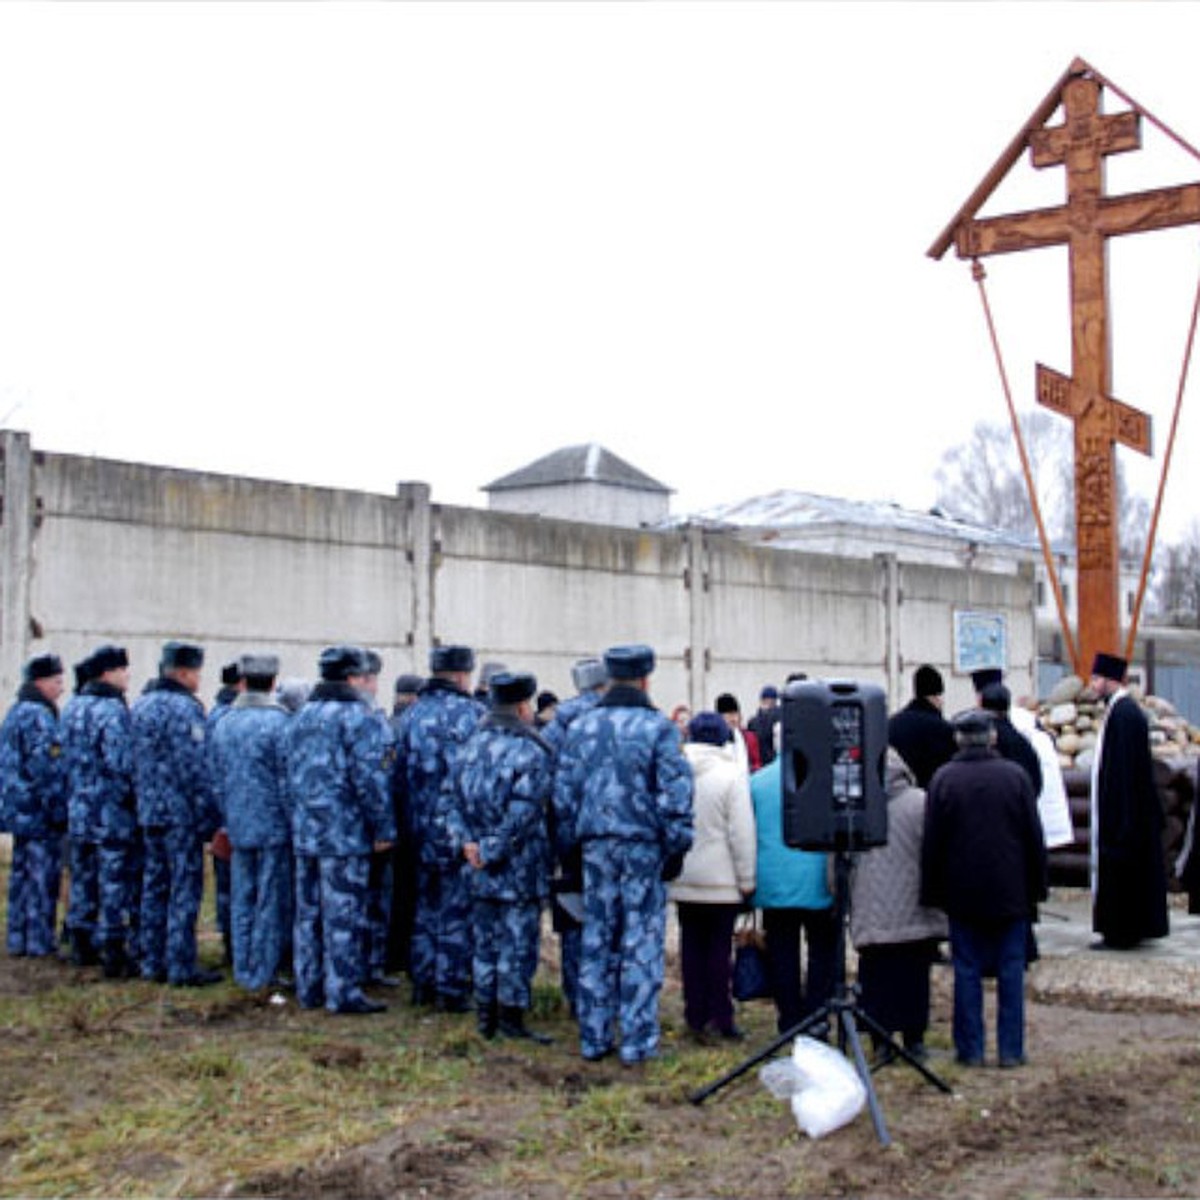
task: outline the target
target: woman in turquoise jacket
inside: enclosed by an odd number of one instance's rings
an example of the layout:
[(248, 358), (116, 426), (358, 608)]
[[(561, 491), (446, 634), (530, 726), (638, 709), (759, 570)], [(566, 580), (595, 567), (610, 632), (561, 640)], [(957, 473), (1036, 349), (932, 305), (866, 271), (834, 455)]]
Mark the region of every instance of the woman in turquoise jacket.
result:
[[(782, 839), (782, 812), (781, 759), (777, 757), (751, 777), (751, 792), (757, 831), (757, 888), (754, 899), (755, 906), (762, 910), (768, 960), (780, 1033), (792, 1028), (831, 998), (837, 943), (837, 929), (826, 854), (789, 848)], [(807, 972), (801, 976), (801, 933), (807, 941)]]

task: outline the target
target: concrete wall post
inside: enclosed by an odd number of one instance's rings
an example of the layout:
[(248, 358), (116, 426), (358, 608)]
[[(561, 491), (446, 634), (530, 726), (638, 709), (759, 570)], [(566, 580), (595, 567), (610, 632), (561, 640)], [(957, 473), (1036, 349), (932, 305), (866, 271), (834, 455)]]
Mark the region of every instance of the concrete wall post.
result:
[(19, 685), (22, 667), (28, 653), (30, 634), (30, 579), (32, 568), (32, 537), (34, 498), (32, 449), (29, 434), (2, 429), (0, 433), (0, 694), (6, 703)]
[(895, 553), (878, 553), (874, 557), (880, 569), (884, 640), (883, 667), (886, 688), (890, 709), (898, 707), (901, 697), (900, 685), (901, 659), (899, 606), (901, 601), (899, 564)]
[(428, 673), (429, 653), (433, 643), (434, 625), (433, 598), (433, 553), (431, 519), (431, 489), (427, 483), (409, 482), (397, 485), (397, 494), (408, 506), (406, 526), (407, 536), (406, 556), (411, 566), (411, 593), (408, 599), (410, 615), (409, 638), (412, 648), (414, 673), (424, 676)]

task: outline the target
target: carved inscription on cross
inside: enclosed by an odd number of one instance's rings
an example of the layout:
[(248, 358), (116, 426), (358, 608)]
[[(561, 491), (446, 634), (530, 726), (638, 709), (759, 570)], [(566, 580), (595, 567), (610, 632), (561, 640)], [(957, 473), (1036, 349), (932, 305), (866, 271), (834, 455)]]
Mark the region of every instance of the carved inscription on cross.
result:
[(1140, 114), (1133, 111), (1109, 115), (1100, 113), (1101, 83), (1079, 59), (1065, 78), (1060, 97), (1066, 120), (1057, 127), (1027, 128), (1026, 140), (1034, 167), (1065, 166), (1067, 203), (1062, 206), (993, 218), (961, 220), (953, 230), (958, 257), (973, 258), (1065, 243), (1069, 249), (1072, 322), (1072, 373), (1070, 378), (1037, 364), (1037, 401), (1074, 421), (1075, 483), (1080, 668), (1087, 670), (1097, 649), (1116, 653), (1120, 644), (1120, 601), (1115, 442), (1150, 454), (1150, 417), (1110, 396), (1110, 348), (1107, 289), (1107, 238), (1200, 221), (1200, 185), (1193, 184), (1113, 197), (1104, 195), (1104, 161), (1107, 156), (1140, 148)]

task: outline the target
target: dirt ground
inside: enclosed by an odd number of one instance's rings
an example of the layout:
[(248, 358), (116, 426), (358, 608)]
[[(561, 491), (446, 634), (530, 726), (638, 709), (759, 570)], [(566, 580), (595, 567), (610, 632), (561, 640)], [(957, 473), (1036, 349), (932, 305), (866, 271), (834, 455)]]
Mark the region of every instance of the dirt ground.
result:
[[(752, 1073), (697, 1108), (684, 1081), (661, 1082), (652, 1075), (634, 1085), (640, 1096), (629, 1102), (631, 1127), (610, 1130), (629, 1168), (621, 1179), (588, 1181), (585, 1148), (559, 1147), (553, 1177), (498, 1184), (487, 1176), (489, 1166), (508, 1157), (530, 1112), (529, 1090), (552, 1089), (566, 1110), (592, 1090), (628, 1086), (620, 1068), (596, 1069), (546, 1053), (522, 1054), (505, 1047), (489, 1054), (486, 1080), (474, 1101), (433, 1122), (402, 1129), (374, 1143), (289, 1175), (267, 1175), (246, 1182), (246, 1190), (266, 1195), (339, 1197), (436, 1196), (483, 1197), (561, 1195), (567, 1184), (587, 1196), (953, 1196), (986, 1199), (1025, 1196), (1190, 1196), (1200, 1194), (1200, 1023), (1194, 1014), (1096, 1011), (1034, 1002), (1029, 1010), (1031, 1065), (1021, 1071), (963, 1070), (951, 1063), (948, 1051), (929, 1064), (954, 1090), (946, 1097), (907, 1066), (891, 1065), (873, 1078), (892, 1145), (884, 1149), (866, 1110), (851, 1125), (815, 1142), (797, 1131), (787, 1105), (768, 1099)], [(739, 1060), (728, 1053), (714, 1064), (713, 1079)], [(948, 998), (943, 994), (937, 1018), (949, 1022)]]
[[(1138, 996), (1109, 987), (1091, 990), (1045, 963), (1031, 973), (1027, 1013), (1029, 1065), (1019, 1070), (961, 1069), (950, 1058), (950, 968), (935, 967), (931, 1066), (953, 1089), (945, 1096), (906, 1065), (889, 1065), (873, 1077), (892, 1145), (883, 1147), (866, 1110), (848, 1126), (816, 1141), (798, 1131), (787, 1104), (773, 1099), (751, 1072), (698, 1107), (688, 1095), (767, 1043), (773, 1035), (773, 1010), (763, 1002), (742, 1007), (747, 1042), (733, 1047), (699, 1047), (682, 1038), (681, 996), (673, 983), (664, 991), (664, 1056), (640, 1071), (580, 1061), (567, 1017), (544, 1003), (536, 1024), (556, 1035), (552, 1047), (478, 1040), (470, 1017), (418, 1014), (401, 1002), (380, 1018), (332, 1018), (223, 988), (188, 994), (136, 984), (98, 1008), (105, 985), (59, 964), (0, 959), (0, 1194), (185, 1195), (346, 1198), (455, 1197), (957, 1196), (996, 1200), (1007, 1196), (1200, 1196), (1200, 994), (1179, 989), (1177, 963), (1142, 963)], [(254, 1080), (278, 1061), (278, 1091), (307, 1072), (316, 1080), (316, 1094), (297, 1093), (264, 1118), (274, 1090), (252, 1094)], [(212, 1138), (157, 1139), (129, 1127), (161, 1118), (165, 1130), (189, 1111), (216, 1131)], [(81, 1138), (72, 1173), (56, 1165), (49, 1144), (68, 1135)], [(366, 1136), (340, 1124), (354, 1104), (372, 1109), (373, 1134)], [(284, 1123), (267, 1146), (253, 1122)], [(299, 1133), (314, 1121), (326, 1128), (323, 1142)], [(155, 1085), (163, 1074), (187, 1078), (172, 1091)], [(365, 1097), (350, 1089), (369, 1078), (379, 1086)], [(56, 1006), (55, 1028), (45, 1029), (46, 1005)], [(149, 1089), (149, 1108), (132, 1106)]]

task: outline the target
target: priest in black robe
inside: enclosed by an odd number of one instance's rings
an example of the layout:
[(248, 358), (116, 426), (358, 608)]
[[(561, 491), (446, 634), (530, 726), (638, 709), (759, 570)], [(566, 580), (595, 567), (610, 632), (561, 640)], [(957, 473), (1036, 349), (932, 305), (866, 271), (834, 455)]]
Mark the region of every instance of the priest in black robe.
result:
[(1166, 897), (1166, 872), (1163, 848), (1163, 807), (1154, 781), (1148, 722), (1139, 705), (1123, 687), (1128, 663), (1113, 654), (1098, 653), (1093, 666), (1091, 687), (1109, 705), (1092, 769), (1091, 821), (1093, 928), (1103, 939), (1097, 948), (1129, 949), (1146, 939), (1166, 936), (1169, 932)]

